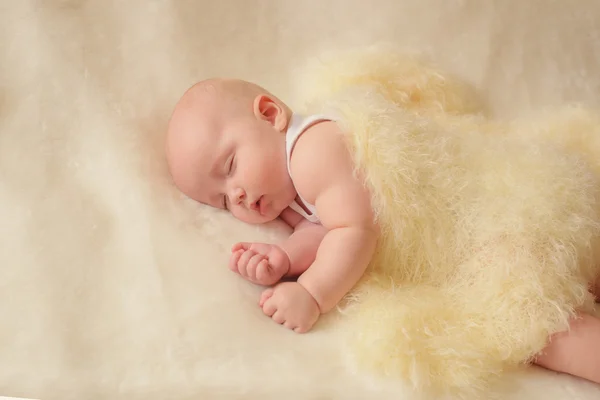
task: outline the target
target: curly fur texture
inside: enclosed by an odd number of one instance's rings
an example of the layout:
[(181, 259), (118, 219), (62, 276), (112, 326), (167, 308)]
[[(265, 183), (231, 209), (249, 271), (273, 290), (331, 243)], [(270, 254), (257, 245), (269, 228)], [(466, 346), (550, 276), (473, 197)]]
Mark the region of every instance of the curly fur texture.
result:
[(333, 56), (312, 66), (301, 82), (299, 95), (308, 101), (304, 111), (333, 114), (344, 128), (354, 160), (372, 193), (372, 203), (383, 232), (378, 249), (365, 277), (349, 296), (345, 314), (355, 359), (363, 366), (384, 374), (406, 378), (416, 387), (473, 393), (484, 389), (504, 371), (526, 363), (547, 344), (550, 334), (564, 330), (577, 310), (593, 310), (593, 299), (587, 285), (598, 275), (597, 250), (600, 231), (600, 157), (600, 121), (597, 115), (578, 107), (568, 108), (561, 112), (520, 121), (493, 121), (476, 114), (480, 109), (466, 87), (415, 58), (386, 50), (372, 50)]

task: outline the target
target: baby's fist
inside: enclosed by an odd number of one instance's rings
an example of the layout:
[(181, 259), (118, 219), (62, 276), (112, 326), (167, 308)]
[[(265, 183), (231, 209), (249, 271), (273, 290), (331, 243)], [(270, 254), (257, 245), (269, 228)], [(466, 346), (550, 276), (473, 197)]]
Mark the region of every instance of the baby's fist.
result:
[(296, 282), (282, 282), (272, 288), (266, 289), (262, 294), (259, 301), (259, 305), (262, 309), (264, 314), (270, 317), (274, 321), (298, 333), (304, 333), (309, 331), (317, 321), (320, 315), (320, 310), (316, 301), (310, 293), (300, 284)]
[(254, 283), (267, 286), (277, 282), (290, 270), (290, 261), (288, 256), (282, 248), (274, 244), (241, 242), (233, 245), (229, 266), (231, 270), (238, 273), (245, 278)]

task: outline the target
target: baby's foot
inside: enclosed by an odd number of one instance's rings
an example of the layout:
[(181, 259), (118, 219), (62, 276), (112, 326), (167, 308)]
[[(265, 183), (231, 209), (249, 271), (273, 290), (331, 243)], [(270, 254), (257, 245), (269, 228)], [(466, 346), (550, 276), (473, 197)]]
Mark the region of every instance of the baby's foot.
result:
[(258, 284), (268, 286), (276, 283), (287, 274), (290, 268), (290, 262), (287, 253), (280, 247), (276, 245), (261, 243), (238, 243), (232, 247), (232, 253), (229, 265), (230, 269), (252, 282)]

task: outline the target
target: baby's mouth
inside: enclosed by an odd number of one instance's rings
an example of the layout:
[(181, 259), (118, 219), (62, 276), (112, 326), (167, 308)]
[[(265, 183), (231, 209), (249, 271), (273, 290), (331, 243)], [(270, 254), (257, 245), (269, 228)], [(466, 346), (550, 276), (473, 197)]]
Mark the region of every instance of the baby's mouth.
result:
[(256, 201), (255, 205), (256, 209), (261, 215), (263, 214), (262, 209), (262, 200), (263, 196), (260, 196), (258, 200)]

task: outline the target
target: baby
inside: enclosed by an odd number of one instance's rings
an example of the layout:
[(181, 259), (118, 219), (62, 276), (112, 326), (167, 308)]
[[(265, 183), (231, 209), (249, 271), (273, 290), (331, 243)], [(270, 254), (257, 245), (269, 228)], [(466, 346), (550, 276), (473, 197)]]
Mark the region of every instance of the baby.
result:
[[(360, 177), (355, 174), (351, 157), (337, 123), (326, 116), (303, 116), (295, 114), (279, 99), (258, 85), (238, 80), (212, 79), (197, 83), (185, 93), (174, 110), (167, 133), (166, 152), (169, 167), (176, 186), (185, 194), (196, 201), (229, 211), (237, 218), (248, 223), (259, 224), (280, 218), (294, 229), (293, 234), (281, 244), (239, 243), (233, 246), (229, 267), (253, 283), (268, 286), (277, 284), (262, 293), (259, 304), (265, 314), (286, 327), (300, 333), (310, 330), (321, 314), (328, 312), (349, 292), (362, 276), (374, 253), (379, 233), (372, 211), (369, 193)], [(547, 368), (576, 375), (600, 383), (600, 319), (585, 315), (573, 322), (570, 332), (556, 335), (534, 362)], [(297, 281), (277, 283), (284, 277), (297, 277)]]
[(247, 82), (215, 79), (199, 83), (186, 92), (174, 111), (169, 127), (167, 143), (167, 157), (175, 184), (186, 195), (199, 202), (230, 211), (237, 219), (254, 224), (265, 223), (279, 217), (294, 229), (294, 233), (281, 245), (239, 243), (234, 246), (229, 267), (253, 283), (270, 286), (284, 277), (298, 277), (296, 282), (283, 282), (263, 292), (259, 302), (263, 312), (276, 322), (297, 332), (306, 332), (313, 326), (321, 314), (330, 311), (359, 280), (371, 259), (379, 233), (371, 210), (369, 193), (353, 172), (352, 161), (336, 123), (324, 117), (303, 118), (293, 114), (285, 104), (262, 88)]

